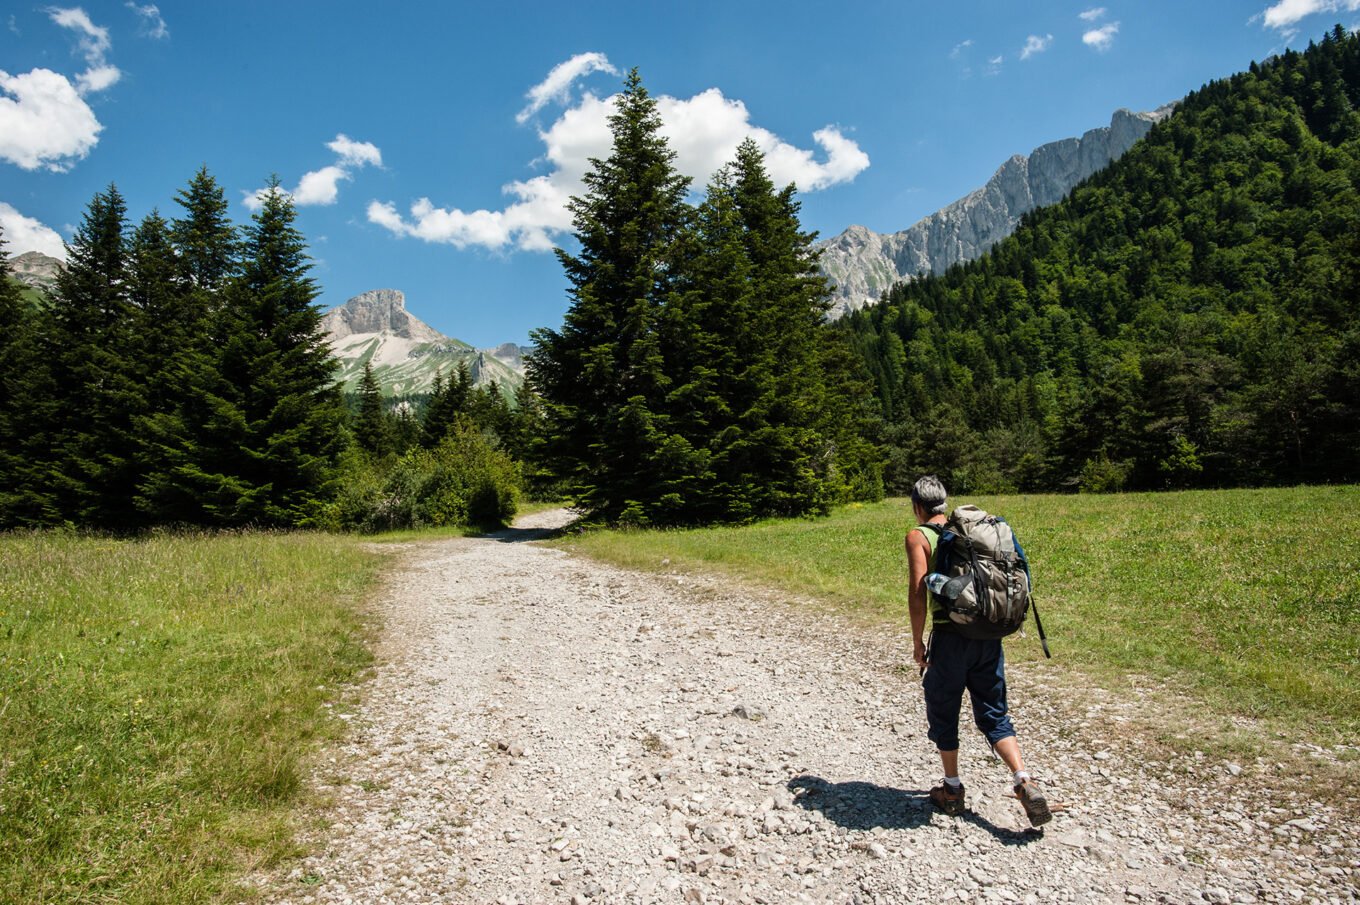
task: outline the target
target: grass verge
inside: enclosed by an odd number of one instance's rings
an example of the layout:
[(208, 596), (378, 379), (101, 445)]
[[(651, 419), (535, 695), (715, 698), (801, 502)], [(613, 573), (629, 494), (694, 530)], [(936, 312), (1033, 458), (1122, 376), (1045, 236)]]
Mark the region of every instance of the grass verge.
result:
[(303, 762), (316, 741), (336, 735), (342, 723), (329, 711), (341, 688), (368, 664), (367, 630), (357, 606), (378, 572), (381, 559), (351, 538), (317, 535), (156, 536), (130, 542), (47, 533), (0, 536), (0, 902), (183, 903), (222, 901), (242, 871), (293, 852), (292, 808), (302, 790)]
[[(1323, 746), (1360, 738), (1360, 524), (1360, 487), (1298, 488), (1088, 496), (1033, 495), (962, 499), (1009, 518), (1032, 560), (1039, 609), (1058, 665), (1115, 688), (1149, 677), (1200, 703), (1210, 721), (1237, 722)], [(787, 591), (819, 598), (876, 623), (906, 626), (904, 533), (914, 522), (907, 500), (889, 500), (880, 504), (846, 507), (821, 520), (772, 520), (745, 527), (673, 531), (594, 531), (556, 541), (579, 552), (635, 568), (685, 568), (724, 572)], [(1043, 658), (1033, 638), (1008, 641), (1011, 662)]]

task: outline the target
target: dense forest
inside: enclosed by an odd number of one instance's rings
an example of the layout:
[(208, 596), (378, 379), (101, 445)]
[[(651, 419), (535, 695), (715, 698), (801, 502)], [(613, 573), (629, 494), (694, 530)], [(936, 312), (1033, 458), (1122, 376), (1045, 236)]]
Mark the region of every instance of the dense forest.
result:
[(1095, 175), (1059, 204), (1029, 214), (1011, 237), (974, 262), (896, 286), (880, 304), (843, 322), (873, 375), (885, 421), (889, 490), (902, 491), (918, 472), (938, 470), (957, 491), (1119, 490), (1360, 480), (1360, 39), (1339, 27), (1304, 52), (1291, 51), (1188, 95), (1172, 115), (1112, 166)]
[(68, 261), (50, 297), (38, 305), (10, 279), (0, 236), (0, 528), (66, 526), (126, 532), (158, 526), (378, 528), (470, 523), (499, 524), (512, 516), (523, 475), (514, 458), (522, 456), (532, 404), (513, 409), (498, 391), (474, 387), (466, 370), (449, 374), (421, 408), (383, 401), (370, 372), (358, 399), (348, 406), (334, 384), (335, 362), (324, 339), (306, 248), (290, 198), (274, 186), (250, 224), (240, 229), (228, 220), (226, 197), (211, 175), (202, 169), (175, 198), (181, 215), (169, 221), (154, 210), (134, 228), (127, 221), (125, 201), (114, 185), (94, 196), (68, 248)]

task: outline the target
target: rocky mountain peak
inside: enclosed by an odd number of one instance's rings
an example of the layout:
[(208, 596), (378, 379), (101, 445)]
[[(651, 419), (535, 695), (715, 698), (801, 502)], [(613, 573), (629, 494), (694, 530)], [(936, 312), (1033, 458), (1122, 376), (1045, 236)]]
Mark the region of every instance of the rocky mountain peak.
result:
[(65, 268), (64, 261), (36, 251), (28, 251), (10, 258), (8, 263), (13, 276), (22, 283), (36, 289), (49, 292), (55, 285), (57, 277)]
[(404, 293), (394, 289), (378, 289), (365, 292), (350, 299), (343, 305), (329, 312), (323, 318), (322, 325), (336, 340), (358, 334), (386, 334), (417, 342), (436, 343), (447, 338), (406, 311)]
[(982, 187), (898, 233), (880, 234), (859, 225), (819, 244), (822, 270), (835, 286), (833, 317), (875, 302), (891, 285), (923, 273), (941, 273), (953, 264), (975, 259), (1013, 232), (1025, 212), (1058, 202), (1081, 182), (1118, 158), (1175, 108), (1171, 104), (1151, 112), (1115, 111), (1109, 125), (1089, 130), (1079, 138), (1068, 138), (1042, 145), (1027, 156), (1016, 154), (1005, 161)]

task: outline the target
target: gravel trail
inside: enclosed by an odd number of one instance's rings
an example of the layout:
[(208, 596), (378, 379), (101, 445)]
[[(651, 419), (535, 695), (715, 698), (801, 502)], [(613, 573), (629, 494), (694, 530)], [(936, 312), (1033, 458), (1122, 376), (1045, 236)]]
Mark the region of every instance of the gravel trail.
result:
[(349, 741), (317, 759), (314, 783), (332, 803), (318, 816), (315, 854), (277, 874), (252, 877), (263, 901), (299, 903), (703, 903), (1114, 902), (1237, 903), (1353, 902), (1360, 899), (1360, 832), (1335, 802), (1271, 794), (1272, 763), (1230, 764), (1188, 755), (1143, 762), (1138, 737), (1119, 731), (1124, 703), (1090, 693), (1079, 702), (1050, 684), (1042, 665), (1010, 669), (1012, 711), (1029, 768), (1062, 809), (1043, 833), (1029, 829), (1000, 762), (992, 759), (965, 709), (961, 760), (971, 811), (958, 819), (932, 812), (925, 795), (941, 774), (925, 725), (919, 680), (910, 669), (910, 635), (873, 633), (845, 619), (716, 579), (628, 572), (531, 543), (566, 513), (542, 513), (497, 536), (410, 544), (375, 605), (384, 625), (374, 677), (362, 686)]

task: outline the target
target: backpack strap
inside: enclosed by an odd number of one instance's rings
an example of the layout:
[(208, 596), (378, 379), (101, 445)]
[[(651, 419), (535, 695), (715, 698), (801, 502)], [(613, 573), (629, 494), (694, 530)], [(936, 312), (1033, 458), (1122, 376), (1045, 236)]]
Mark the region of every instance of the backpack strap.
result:
[(939, 555), (941, 544), (944, 538), (945, 526), (932, 523), (921, 523), (916, 526), (917, 529), (930, 529), (934, 534), (934, 540), (931, 544), (931, 553), (929, 565), (935, 565), (935, 571), (939, 571), (941, 564), (939, 559)]

